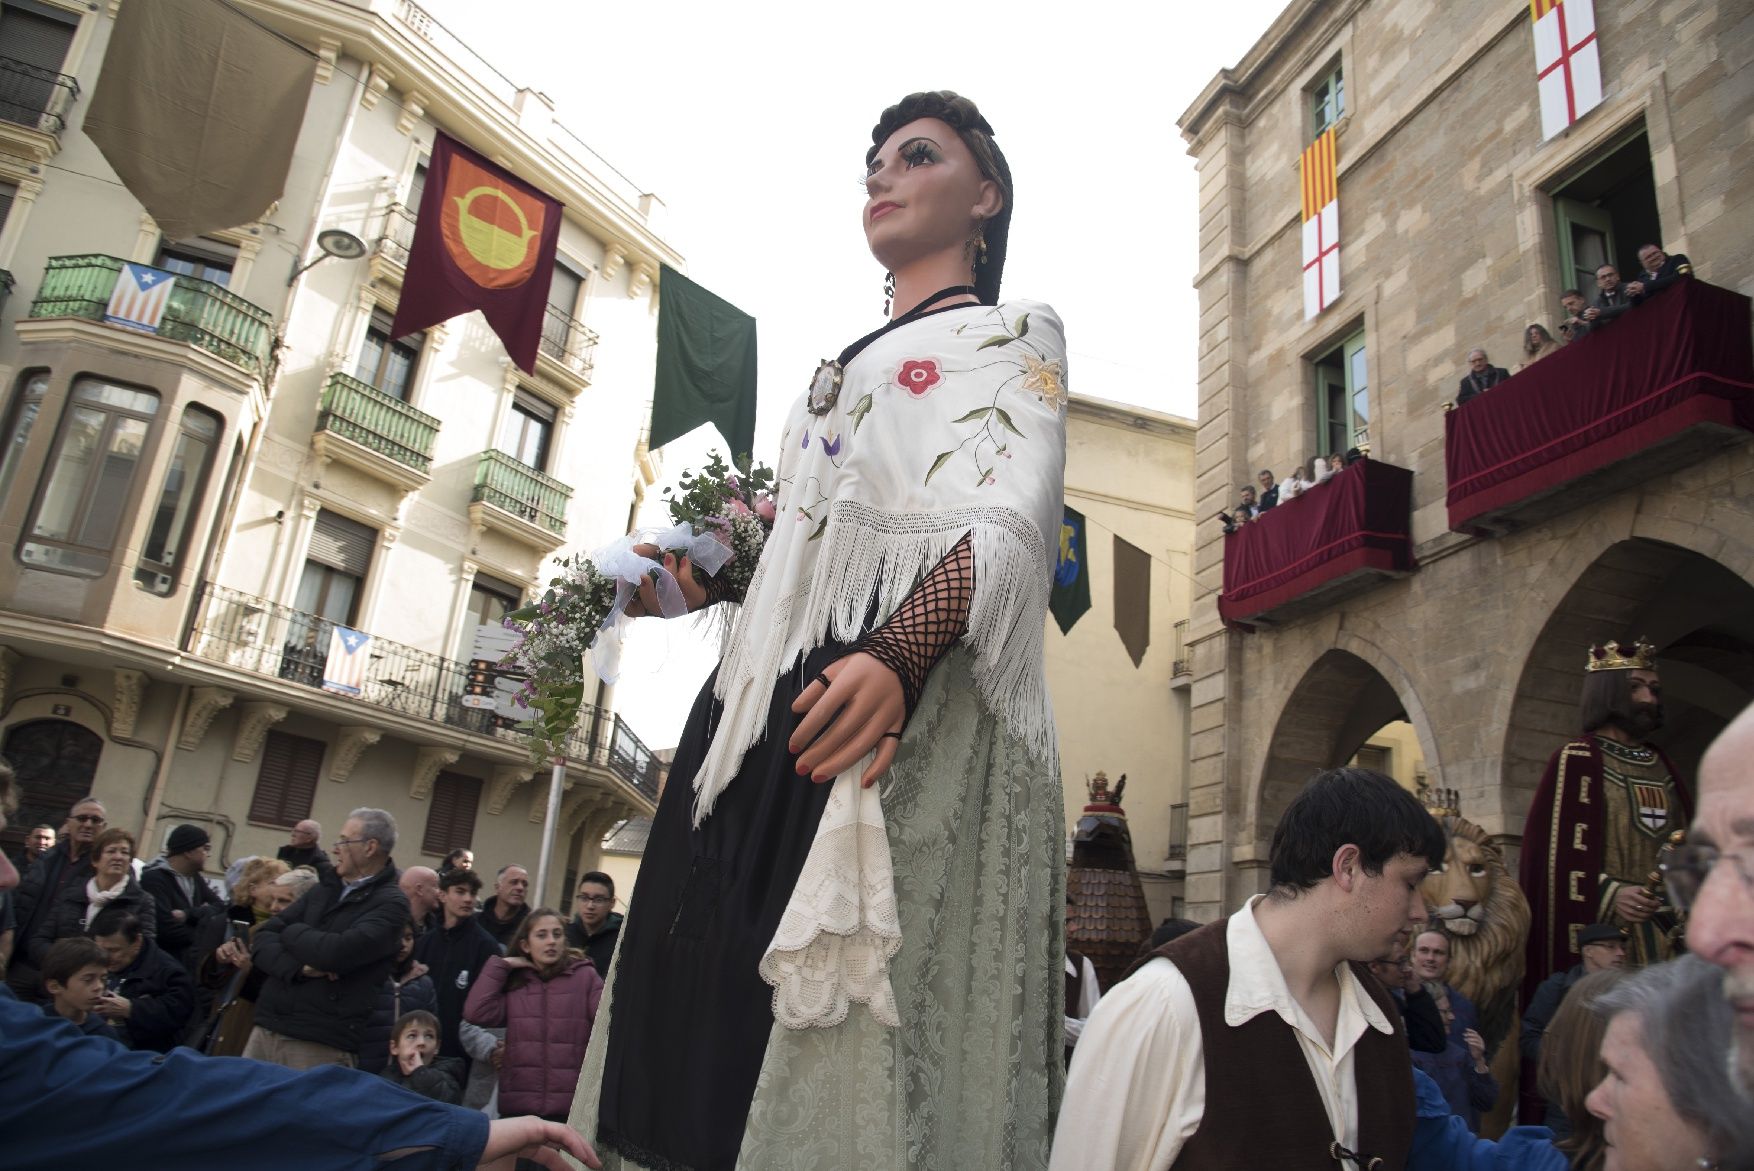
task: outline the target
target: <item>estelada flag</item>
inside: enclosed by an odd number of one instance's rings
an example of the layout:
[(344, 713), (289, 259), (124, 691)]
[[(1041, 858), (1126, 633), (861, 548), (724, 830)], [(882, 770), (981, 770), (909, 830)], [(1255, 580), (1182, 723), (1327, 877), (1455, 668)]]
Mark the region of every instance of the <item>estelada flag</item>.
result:
[(401, 337), (478, 308), (503, 342), (511, 359), (527, 373), (535, 366), (554, 265), (563, 205), (442, 133), (436, 133), (392, 335)]

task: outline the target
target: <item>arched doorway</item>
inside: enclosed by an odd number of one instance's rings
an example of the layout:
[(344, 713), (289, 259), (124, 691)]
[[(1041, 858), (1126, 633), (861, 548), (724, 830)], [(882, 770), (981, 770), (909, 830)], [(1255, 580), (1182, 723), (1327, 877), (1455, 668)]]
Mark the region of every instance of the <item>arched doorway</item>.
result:
[[(1552, 750), (1578, 734), (1577, 701), (1587, 647), (1609, 638), (1646, 638), (1656, 647), (1664, 690), (1665, 727), (1654, 737), (1691, 784), (1706, 746), (1734, 716), (1754, 700), (1754, 585), (1707, 556), (1660, 541), (1634, 537), (1611, 546), (1581, 573), (1553, 611), (1531, 647), (1520, 674), (1506, 732), (1503, 772), (1507, 810), (1525, 810)], [(1520, 822), (1505, 828), (1520, 834)]]
[[(1250, 816), (1259, 875), (1253, 888), (1232, 893), (1242, 896), (1267, 887), (1265, 865), (1274, 829), (1289, 802), (1316, 772), (1356, 760), (1394, 775), (1405, 772), (1409, 782), (1433, 768), (1432, 739), (1422, 708), (1413, 696), (1403, 697), (1381, 670), (1351, 651), (1334, 649), (1321, 654), (1294, 689), (1282, 709), (1267, 749), (1258, 792)], [(1226, 898), (1227, 905), (1235, 905), (1240, 899)], [(1402, 760), (1398, 766), (1393, 759), (1397, 750)]]
[(101, 736), (74, 722), (60, 719), (39, 719), (19, 723), (7, 729), (0, 753), (13, 768), (23, 795), (18, 808), (0, 837), (0, 845), (13, 858), (21, 857), (24, 835), (36, 824), (49, 824), (59, 832), (73, 803), (90, 793), (104, 742)]

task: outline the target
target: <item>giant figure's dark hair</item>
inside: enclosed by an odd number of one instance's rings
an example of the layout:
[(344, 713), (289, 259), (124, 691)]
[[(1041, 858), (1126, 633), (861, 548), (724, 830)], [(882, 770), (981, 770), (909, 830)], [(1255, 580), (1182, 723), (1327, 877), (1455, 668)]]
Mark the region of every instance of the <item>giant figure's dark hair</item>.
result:
[[(1625, 669), (1594, 671), (1586, 673), (1579, 701), (1579, 716), (1582, 729), (1591, 733), (1611, 724), (1630, 732), (1633, 726), (1636, 709), (1632, 696), (1632, 671)], [(1660, 707), (1656, 726), (1661, 727)]]
[(977, 260), (974, 284), (982, 304), (998, 304), (1013, 207), (1012, 179), (1008, 163), (995, 142), (992, 128), (971, 100), (948, 90), (915, 92), (884, 111), (872, 132), (872, 144), (866, 155), (867, 167), (887, 139), (899, 128), (921, 118), (937, 118), (952, 127), (972, 153), (983, 176), (998, 185), (1002, 198), (1002, 207), (983, 227), (987, 258), (984, 264)]
[(1434, 870), (1443, 866), (1447, 843), (1443, 830), (1418, 799), (1387, 776), (1369, 769), (1342, 767), (1318, 773), (1292, 801), (1276, 827), (1270, 849), (1271, 881), (1275, 891), (1292, 895), (1311, 888), (1330, 876), (1333, 856), (1345, 844), (1357, 845), (1364, 872), (1376, 875), (1399, 853), (1425, 859)]

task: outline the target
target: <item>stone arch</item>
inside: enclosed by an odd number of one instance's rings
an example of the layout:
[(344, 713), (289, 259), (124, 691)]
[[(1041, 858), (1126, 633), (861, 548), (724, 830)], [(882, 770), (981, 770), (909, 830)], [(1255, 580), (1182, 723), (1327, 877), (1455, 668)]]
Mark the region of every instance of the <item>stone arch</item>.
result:
[(1636, 535), (1602, 542), (1599, 534), (1580, 533), (1553, 564), (1582, 566), (1576, 576), (1560, 579), (1526, 608), (1539, 628), (1508, 644), (1529, 646), (1514, 686), (1503, 695), (1501, 774), (1506, 837), (1519, 836), (1522, 820), (1550, 753), (1578, 733), (1576, 706), (1586, 647), (1607, 638), (1648, 638), (1657, 648), (1664, 685), (1666, 726), (1655, 738), (1690, 780), (1705, 748), (1728, 721), (1754, 699), (1754, 579), (1716, 557), (1725, 547), (1724, 536), (1689, 525), (1663, 530), (1696, 546)]
[(1432, 778), (1440, 776), (1441, 765), (1430, 721), (1405, 668), (1377, 644), (1355, 632), (1340, 631), (1330, 649), (1318, 656), (1281, 702), (1257, 781), (1249, 793), (1238, 870), (1255, 869), (1254, 881), (1238, 874), (1243, 889), (1231, 893), (1225, 904), (1234, 906), (1243, 896), (1266, 888), (1268, 852), (1273, 832), (1286, 806), (1314, 773), (1348, 762), (1383, 724), (1403, 718), (1413, 725)]

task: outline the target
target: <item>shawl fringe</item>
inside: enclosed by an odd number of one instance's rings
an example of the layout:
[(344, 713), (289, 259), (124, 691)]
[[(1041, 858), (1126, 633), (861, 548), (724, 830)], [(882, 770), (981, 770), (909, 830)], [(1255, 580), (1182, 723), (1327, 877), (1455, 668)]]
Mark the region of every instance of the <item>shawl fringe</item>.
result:
[[(745, 753), (765, 736), (773, 682), (809, 653), (830, 641), (850, 642), (862, 635), (874, 601), (878, 624), (888, 619), (921, 580), (965, 534), (972, 534), (976, 584), (963, 640), (974, 653), (974, 677), (982, 702), (1041, 761), (1055, 758), (1058, 742), (1044, 673), (1045, 612), (1051, 587), (1051, 562), (1037, 522), (1011, 507), (963, 507), (928, 513), (894, 513), (849, 500), (832, 503), (809, 585), (777, 603), (764, 630), (751, 629), (752, 607), (743, 606), (714, 690), (723, 707), (719, 725), (695, 781), (694, 825), (700, 825), (737, 772)], [(757, 596), (771, 562), (764, 558), (749, 587), (749, 597)]]

